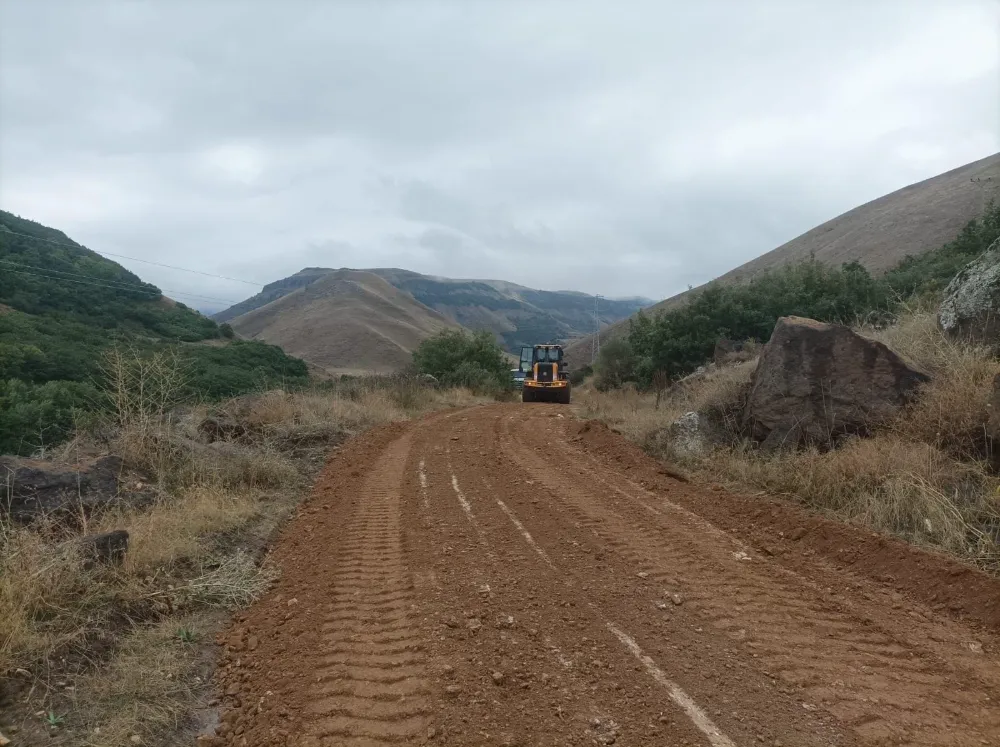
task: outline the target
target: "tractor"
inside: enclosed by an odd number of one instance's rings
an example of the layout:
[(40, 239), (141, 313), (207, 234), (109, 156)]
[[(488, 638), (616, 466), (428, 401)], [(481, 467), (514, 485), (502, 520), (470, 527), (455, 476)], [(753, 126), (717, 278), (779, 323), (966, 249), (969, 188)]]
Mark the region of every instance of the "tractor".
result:
[(521, 347), (520, 363), (519, 370), (524, 372), (522, 391), (522, 402), (554, 402), (562, 404), (570, 404), (571, 385), (564, 361), (563, 346), (556, 344), (543, 344), (530, 347)]

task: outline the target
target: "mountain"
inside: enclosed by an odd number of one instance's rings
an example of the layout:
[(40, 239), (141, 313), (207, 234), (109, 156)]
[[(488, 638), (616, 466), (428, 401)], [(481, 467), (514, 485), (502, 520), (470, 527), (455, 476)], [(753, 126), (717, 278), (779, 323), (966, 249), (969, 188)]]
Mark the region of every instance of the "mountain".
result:
[[(712, 282), (737, 283), (765, 271), (814, 256), (818, 260), (837, 266), (847, 262), (857, 261), (875, 274), (881, 274), (895, 267), (908, 256), (919, 256), (952, 240), (968, 222), (982, 215), (990, 200), (1000, 198), (1000, 152), (903, 188), (855, 208), (728, 272)], [(586, 335), (572, 342), (567, 348), (567, 358), (572, 366), (591, 362), (592, 335)], [(690, 295), (704, 289), (703, 285), (667, 299), (651, 307), (650, 312), (668, 309), (684, 302)], [(628, 331), (627, 319), (600, 331), (602, 342), (621, 336)]]
[[(377, 268), (358, 271), (375, 275), (456, 324), (472, 329), (486, 329), (494, 333), (509, 352), (518, 352), (521, 346), (556, 340), (567, 340), (587, 333), (594, 329), (594, 296), (572, 291), (544, 291), (496, 280), (465, 280), (436, 277), (396, 268)], [(260, 293), (214, 316), (217, 321), (228, 321), (314, 283), (329, 274), (349, 271), (320, 268), (305, 268), (296, 274), (265, 286)], [(648, 298), (602, 299), (599, 307), (602, 324), (608, 324), (627, 317), (652, 303)]]
[[(401, 369), (410, 362), (413, 349), (424, 339), (442, 330), (459, 326), (453, 321), (421, 303), (374, 272), (342, 269), (312, 277), (308, 270), (269, 286), (271, 292), (284, 291), (271, 301), (229, 320), (233, 328), (241, 336), (278, 345), (288, 353), (302, 358), (331, 372), (346, 373), (387, 372)], [(309, 282), (299, 284), (302, 278), (308, 278)]]
[(74, 242), (62, 232), (0, 210), (0, 452), (26, 453), (57, 442), (70, 432), (80, 412), (101, 409), (102, 356), (116, 342), (144, 356), (157, 351), (176, 351), (185, 381), (174, 394), (210, 399), (243, 393), (271, 383), (292, 384), (308, 380), (307, 365), (284, 354), (279, 348), (256, 342), (230, 341), (218, 323), (163, 295), (160, 290), (118, 264)]

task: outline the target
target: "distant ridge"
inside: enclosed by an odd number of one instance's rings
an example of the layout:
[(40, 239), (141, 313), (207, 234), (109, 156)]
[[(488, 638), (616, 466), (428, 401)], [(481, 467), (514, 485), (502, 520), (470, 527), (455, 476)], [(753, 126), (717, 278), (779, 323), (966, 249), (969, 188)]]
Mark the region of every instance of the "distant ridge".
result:
[(422, 304), (372, 272), (349, 270), (338, 270), (325, 273), (307, 284), (246, 313), (230, 319), (230, 323), (239, 336), (268, 342), (331, 373), (385, 373), (400, 370), (410, 362), (412, 352), (422, 340), (444, 329), (457, 328), (457, 324)]
[[(594, 296), (579, 292), (538, 290), (505, 281), (457, 279), (432, 276), (397, 268), (378, 268), (362, 270), (334, 269), (311, 267), (267, 285), (259, 293), (213, 316), (217, 322), (229, 321), (315, 283), (328, 275), (339, 272), (360, 272), (376, 275), (422, 304), (457, 324), (472, 329), (485, 329), (493, 332), (509, 352), (517, 352), (521, 345), (529, 345), (541, 341), (568, 340), (594, 330)], [(634, 297), (622, 299), (603, 299), (600, 305), (601, 320), (605, 325), (620, 320), (653, 303), (650, 299)]]

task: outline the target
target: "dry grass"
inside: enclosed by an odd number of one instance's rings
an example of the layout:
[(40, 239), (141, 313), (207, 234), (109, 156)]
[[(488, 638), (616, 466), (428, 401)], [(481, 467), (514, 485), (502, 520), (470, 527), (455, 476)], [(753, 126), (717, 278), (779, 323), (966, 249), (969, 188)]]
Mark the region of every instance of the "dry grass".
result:
[(862, 328), (857, 331), (875, 339), (879, 339), (914, 365), (930, 374), (933, 380), (923, 388), (919, 403), (890, 426), (901, 439), (930, 443), (960, 459), (974, 459), (983, 457), (986, 444), (985, 427), (988, 414), (985, 406), (991, 394), (993, 377), (1000, 369), (1000, 365), (987, 348), (954, 342), (946, 338), (938, 329), (935, 312), (925, 309), (917, 309), (902, 317), (897, 325), (881, 331)]
[(849, 521), (917, 543), (943, 549), (1000, 573), (1000, 482), (985, 464), (987, 442), (984, 430), (993, 378), (1000, 369), (1000, 363), (986, 349), (952, 342), (939, 331), (933, 309), (913, 309), (888, 329), (858, 328), (859, 333), (881, 341), (934, 378), (924, 387), (917, 403), (881, 428), (873, 439), (853, 439), (839, 449), (823, 453), (815, 449), (764, 455), (738, 439), (734, 446), (724, 446), (702, 456), (676, 457), (664, 436), (667, 426), (682, 414), (695, 410), (725, 417), (735, 410), (756, 363), (749, 361), (691, 377), (672, 388), (656, 411), (655, 396), (625, 390), (603, 394), (589, 390), (579, 398), (581, 415), (601, 419), (659, 457), (677, 462), (696, 478), (726, 482), (737, 489), (750, 487), (781, 495)]
[(987, 531), (1000, 520), (1000, 508), (995, 495), (1000, 482), (990, 476), (976, 463), (960, 462), (930, 444), (903, 440), (893, 434), (882, 434), (870, 439), (853, 439), (838, 450), (822, 453), (813, 449), (765, 456), (746, 447), (718, 451), (699, 468), (706, 477), (722, 478), (735, 486), (749, 485), (799, 501), (811, 507), (878, 531), (899, 536), (917, 544), (936, 547), (969, 559), (986, 568), (1000, 571), (1000, 544)]
[[(407, 377), (356, 380), (314, 391), (291, 393), (276, 391), (238, 398), (211, 409), (200, 404), (176, 409), (179, 378), (174, 360), (164, 356), (143, 359), (129, 352), (113, 352), (106, 364), (115, 411), (113, 422), (101, 426), (104, 433), (112, 433), (112, 450), (125, 458), (127, 484), (146, 496), (140, 501), (105, 509), (102, 513), (22, 527), (0, 523), (0, 683), (31, 682), (23, 709), (26, 714), (42, 710), (70, 711), (64, 730), (74, 734), (72, 744), (128, 745), (132, 736), (161, 737), (190, 711), (197, 688), (191, 670), (195, 647), (181, 645), (174, 634), (190, 615), (216, 615), (248, 605), (265, 590), (276, 571), (258, 563), (255, 553), (293, 509), (311, 472), (321, 466), (331, 446), (350, 435), (376, 425), (407, 419), (435, 409), (485, 402), (466, 390), (436, 390)], [(78, 550), (77, 537), (117, 529), (129, 531), (129, 550), (120, 566), (88, 568)], [(231, 439), (206, 443), (197, 425), (211, 414), (239, 425)], [(69, 462), (95, 448), (83, 434), (54, 454)], [(52, 679), (65, 679), (68, 672), (75, 678), (76, 690), (52, 689)], [(32, 726), (46, 732), (36, 717)]]
[(80, 679), (64, 705), (67, 727), (77, 729), (86, 740), (80, 743), (92, 747), (116, 747), (134, 744), (131, 737), (138, 736), (141, 744), (150, 744), (191, 722), (190, 704), (206, 687), (207, 683), (197, 643), (216, 621), (212, 616), (197, 614), (175, 617), (151, 626), (140, 628), (124, 640), (107, 666)]
[(690, 411), (711, 412), (724, 421), (743, 393), (757, 364), (756, 358), (721, 368), (710, 368), (703, 373), (690, 376), (674, 385), (661, 399), (660, 408), (656, 407), (656, 394), (639, 392), (632, 387), (601, 393), (589, 386), (577, 388), (577, 412), (583, 417), (599, 419), (615, 428), (629, 439), (641, 444), (647, 444), (679, 417)]

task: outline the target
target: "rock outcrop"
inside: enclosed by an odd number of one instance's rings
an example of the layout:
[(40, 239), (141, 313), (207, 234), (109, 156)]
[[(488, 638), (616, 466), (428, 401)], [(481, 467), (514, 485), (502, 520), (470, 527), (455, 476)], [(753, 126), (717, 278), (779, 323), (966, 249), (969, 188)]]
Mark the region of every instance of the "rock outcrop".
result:
[(64, 465), (34, 460), (0, 457), (0, 511), (16, 521), (27, 522), (41, 515), (65, 511), (87, 511), (115, 500), (119, 492), (119, 479), (122, 469), (122, 459), (116, 456), (103, 456), (87, 464), (77, 465)]
[(938, 318), (941, 327), (951, 338), (1000, 347), (1000, 238), (989, 247), (986, 252), (960, 272), (947, 287)]
[(860, 336), (845, 326), (796, 317), (779, 318), (770, 340), (764, 348), (752, 378), (744, 416), (744, 425), (764, 449), (808, 443), (830, 446), (845, 435), (866, 435), (873, 425), (893, 415), (914, 397), (919, 386), (930, 379), (927, 375), (912, 368), (884, 344)]
[(668, 428), (666, 434), (670, 447), (677, 456), (686, 457), (701, 456), (723, 441), (720, 431), (710, 420), (708, 416), (703, 413), (693, 411), (685, 414), (673, 422)]

